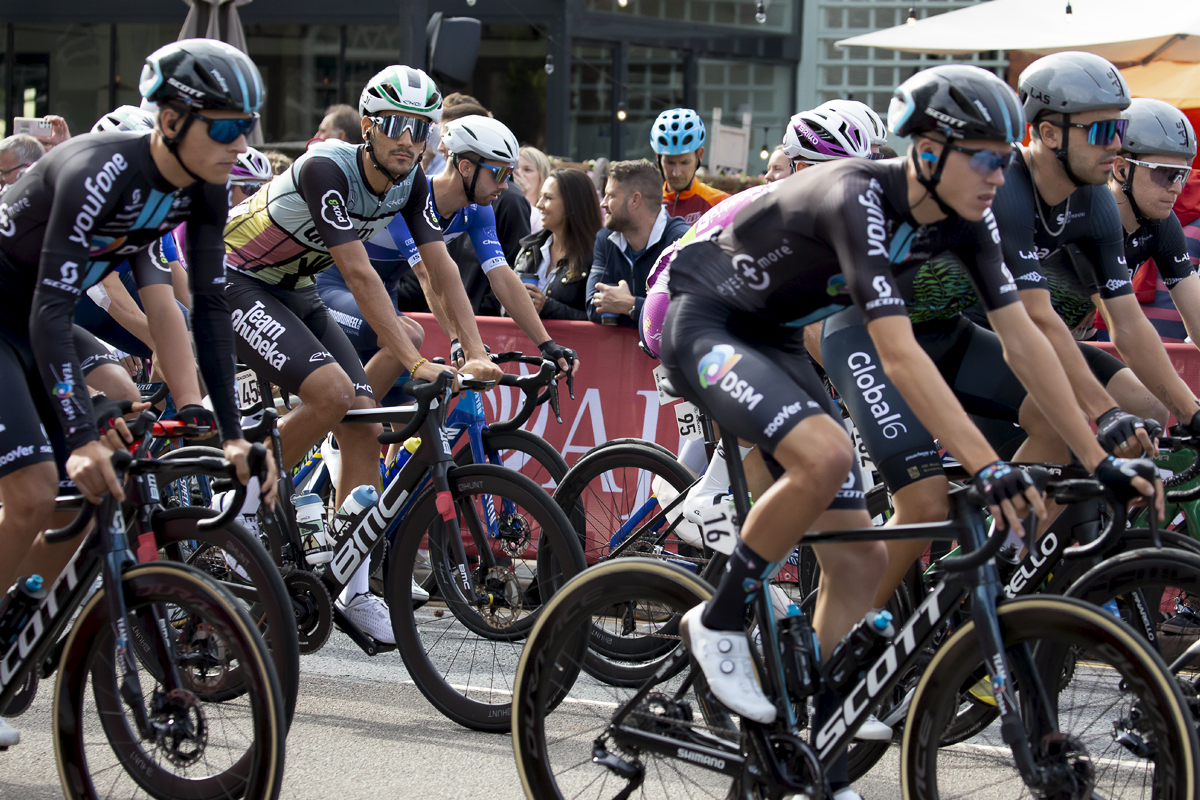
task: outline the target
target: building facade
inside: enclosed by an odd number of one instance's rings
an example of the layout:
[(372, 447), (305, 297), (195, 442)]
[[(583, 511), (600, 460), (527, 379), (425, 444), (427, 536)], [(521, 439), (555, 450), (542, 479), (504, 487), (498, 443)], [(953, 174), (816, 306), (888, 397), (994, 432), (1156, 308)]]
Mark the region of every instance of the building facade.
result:
[[(803, 15), (801, 0), (772, 0), (761, 23), (754, 0), (498, 0), (360, 0), (340, 4), (307, 0), (254, 0), (240, 9), (250, 54), (259, 66), (268, 91), (261, 124), (267, 143), (302, 143), (314, 134), (327, 106), (344, 101), (354, 105), (367, 78), (390, 63), (421, 63), (424, 51), (424, 22), (433, 12), (480, 19), (483, 37), (473, 78), (464, 86), (442, 86), (476, 96), (524, 142), (572, 160), (649, 157), (649, 126), (660, 111), (677, 106), (695, 107), (707, 121), (716, 106), (729, 121), (750, 110), (755, 131), (749, 169), (758, 172), (758, 140), (779, 142), (786, 119), (795, 111)], [(138, 102), (137, 81), (144, 55), (177, 37), (189, 8), (179, 0), (59, 0), (45, 4), (0, 0), (0, 71), (0, 100), (6, 132), (15, 116), (63, 115), (74, 133), (85, 132), (98, 117), (117, 105)]]

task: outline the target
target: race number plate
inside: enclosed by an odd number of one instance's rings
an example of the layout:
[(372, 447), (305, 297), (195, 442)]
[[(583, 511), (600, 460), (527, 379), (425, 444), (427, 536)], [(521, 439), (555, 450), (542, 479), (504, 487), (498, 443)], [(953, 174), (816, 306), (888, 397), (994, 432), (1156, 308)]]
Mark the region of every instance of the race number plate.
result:
[(733, 518), (733, 513), (725, 500), (701, 513), (701, 526), (705, 543), (709, 548), (726, 555), (732, 555), (737, 539)]
[(654, 378), (659, 400), (660, 406), (670, 404), (674, 402), (678, 399), (676, 396), (668, 394), (662, 389), (662, 382), (666, 376), (666, 369), (661, 364), (652, 371)]
[(674, 406), (680, 437), (687, 440), (700, 440), (702, 436), (699, 426), (697, 406), (687, 401), (682, 401)]
[(236, 374), (237, 399), (239, 407), (244, 409), (258, 403), (261, 398), (259, 385), (256, 373), (252, 370), (246, 370)]

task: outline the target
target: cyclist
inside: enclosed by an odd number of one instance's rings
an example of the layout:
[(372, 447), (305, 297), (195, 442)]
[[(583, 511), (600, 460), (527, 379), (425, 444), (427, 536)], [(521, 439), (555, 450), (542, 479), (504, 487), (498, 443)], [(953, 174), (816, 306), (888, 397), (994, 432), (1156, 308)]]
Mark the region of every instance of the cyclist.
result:
[(658, 167), (664, 179), (663, 204), (669, 216), (683, 217), (688, 224), (695, 223), (707, 211), (730, 195), (697, 180), (696, 175), (703, 157), (706, 133), (703, 121), (694, 110), (682, 108), (664, 110), (656, 119), (651, 128), (651, 146), (656, 155)]
[[(481, 379), (498, 379), (501, 371), (487, 359), (456, 268), (447, 255), (419, 161), (431, 125), (440, 118), (441, 94), (425, 72), (406, 66), (390, 66), (370, 79), (359, 98), (364, 144), (353, 145), (335, 139), (314, 143), (292, 166), (235, 209), (226, 226), (225, 240), (231, 271), (227, 293), (232, 310), (239, 357), (265, 379), (300, 397), (303, 404), (280, 420), (285, 467), (292, 468), (332, 430), (341, 448), (341, 466), (335, 495), (338, 507), (356, 486), (379, 484), (377, 426), (339, 424), (348, 409), (376, 407), (373, 392), (356, 352), (319, 297), (313, 276), (336, 263), (362, 312), (385, 347), (416, 378), (433, 381), (443, 368), (424, 359), (401, 326), (362, 244), (400, 214), (405, 218), (429, 275), (430, 286), (467, 351), (466, 371)], [(386, 605), (368, 591), (368, 565), (363, 563), (339, 600), (348, 617), (376, 640), (391, 644), (394, 638)]]
[(230, 205), (231, 209), (239, 205), (253, 195), (275, 176), (268, 158), (256, 148), (248, 147), (247, 152), (239, 154), (230, 176)]
[[(31, 540), (50, 522), (57, 485), (55, 446), (61, 446), (66, 473), (88, 500), (96, 502), (107, 492), (124, 499), (110, 460), (113, 451), (97, 429), (92, 403), (80, 379), (80, 360), (71, 329), (74, 306), (81, 294), (125, 259), (150, 246), (166, 230), (184, 220), (192, 222), (192, 325), (200, 344), (200, 368), (211, 395), (226, 457), (236, 464), (241, 481), (249, 480), (246, 459), (250, 446), (242, 437), (233, 392), (233, 340), (224, 293), (224, 254), (220, 239), (227, 209), (225, 183), (237, 153), (246, 148), (244, 135), (256, 124), (263, 86), (252, 60), (226, 43), (194, 38), (167, 45), (148, 56), (139, 84), (143, 95), (161, 104), (153, 134), (107, 133), (76, 137), (56, 147), (15, 184), (0, 203), (0, 269), (0, 367), (5, 379), (2, 407), (0, 490), (0, 584), (9, 585), (17, 574), (36, 572), (50, 580), (71, 555), (41, 544), (31, 552)], [(179, 415), (191, 423), (210, 423), (215, 413), (189, 405)]]
[(883, 121), (878, 114), (868, 105), (860, 101), (837, 98), (818, 106), (818, 110), (828, 110), (837, 112), (859, 124), (866, 131), (869, 142), (871, 155), (867, 156), (873, 160), (885, 157), (880, 154), (881, 147), (887, 144), (887, 129)]
[[(678, 251), (671, 273), (672, 302), (664, 325), (662, 359), (677, 390), (709, 412), (726, 429), (760, 446), (778, 480), (757, 499), (713, 599), (684, 614), (681, 630), (717, 698), (743, 716), (769, 723), (776, 713), (755, 679), (744, 624), (744, 607), (806, 530), (869, 526), (849, 437), (804, 352), (801, 327), (855, 304), (881, 357), (874, 372), (894, 383), (917, 410), (917, 416), (960, 456), (998, 520), (1020, 531), (1020, 517), (1030, 505), (1044, 514), (1042, 501), (1026, 475), (1003, 464), (966, 415), (931, 360), (915, 342), (905, 308), (912, 288), (904, 278), (932, 255), (948, 249), (958, 252), (994, 321), (1009, 342), (1016, 368), (1039, 396), (1064, 398), (1048, 410), (1086, 464), (1108, 480), (1152, 491), (1149, 482), (1124, 475), (1099, 446), (1070, 399), (1071, 389), (1049, 346), (1029, 322), (1002, 261), (989, 206), (1024, 122), (1019, 103), (1008, 86), (985, 70), (950, 65), (920, 72), (921, 81), (900, 88), (892, 130), (920, 134), (907, 160), (845, 159), (779, 182), (738, 214), (733, 224)], [(882, 542), (832, 545), (820, 554), (823, 577), (813, 618), (825, 655), (873, 604), (868, 590), (882, 577), (888, 556)], [(841, 699), (826, 691), (817, 700), (817, 717), (826, 719)], [(857, 798), (842, 776), (832, 775), (836, 799)], [(939, 124), (927, 110), (931, 108), (962, 125)], [(961, 107), (948, 92), (950, 84), (972, 104)]]
[[(446, 243), (465, 233), (470, 239), (496, 296), (545, 357), (558, 363), (563, 376), (578, 369), (576, 352), (557, 344), (547, 333), (522, 282), (511, 269), (497, 237), (495, 216), (491, 205), (505, 188), (518, 158), (519, 148), (514, 135), (499, 121), (479, 115), (469, 115), (446, 124), (441, 138), (450, 155), (449, 168), (427, 182), (433, 213)], [(427, 289), (429, 278), (406, 221), (399, 215), (365, 245), (373, 265), (385, 277), (395, 307), (395, 286), (410, 266)], [(322, 296), (359, 347), (367, 351), (374, 346), (375, 332), (363, 317), (339, 272), (331, 268), (317, 280)], [(382, 349), (370, 357), (366, 370), (374, 387), (383, 392), (404, 373), (404, 365)], [(461, 360), (461, 349), (454, 325), (434, 295), (426, 291), (430, 306), (440, 324), (452, 337), (452, 357), (458, 364)], [(424, 335), (418, 323), (396, 313), (415, 339)]]

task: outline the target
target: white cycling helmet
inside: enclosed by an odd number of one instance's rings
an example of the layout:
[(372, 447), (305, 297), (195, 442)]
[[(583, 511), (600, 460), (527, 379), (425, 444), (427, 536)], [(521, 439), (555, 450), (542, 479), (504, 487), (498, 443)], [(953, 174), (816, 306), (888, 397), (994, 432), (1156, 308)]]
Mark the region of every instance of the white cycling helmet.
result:
[(826, 108), (817, 108), (794, 115), (788, 122), (783, 141), (783, 152), (792, 161), (820, 162), (851, 157), (867, 158), (870, 154), (869, 136), (861, 122)]
[(442, 141), (452, 154), (475, 153), (486, 159), (507, 162), (515, 170), (519, 157), (519, 145), (517, 139), (505, 125), (497, 120), (479, 115), (470, 115), (446, 124), (442, 133)]
[(359, 102), (359, 112), (361, 116), (387, 111), (400, 111), (425, 116), (435, 123), (440, 121), (442, 110), (442, 97), (436, 85), (424, 71), (403, 65), (394, 65), (386, 68), (371, 78), (362, 91)]
[(877, 146), (881, 146), (887, 143), (887, 129), (881, 117), (868, 105), (859, 101), (840, 99), (836, 99), (826, 102), (817, 108), (828, 109), (862, 122), (868, 132), (869, 144)]
[(135, 106), (123, 105), (105, 115), (98, 120), (91, 129), (91, 133), (117, 131), (152, 131), (155, 126), (155, 114)]
[(253, 147), (248, 147), (247, 151), (238, 155), (236, 162), (230, 173), (231, 180), (236, 181), (242, 180), (267, 181), (274, 177), (273, 169), (267, 157)]

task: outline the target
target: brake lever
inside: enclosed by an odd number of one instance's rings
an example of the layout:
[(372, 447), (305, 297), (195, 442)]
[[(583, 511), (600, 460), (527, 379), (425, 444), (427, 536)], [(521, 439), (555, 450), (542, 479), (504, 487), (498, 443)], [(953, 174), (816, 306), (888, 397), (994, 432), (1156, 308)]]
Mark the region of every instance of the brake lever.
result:
[(556, 418), (557, 423), (561, 425), (562, 421), (560, 412), (558, 386), (556, 381), (552, 381), (547, 388), (550, 393), (550, 404)]
[[(574, 400), (575, 398), (573, 390), (574, 369), (574, 364), (569, 366), (566, 379), (569, 393), (571, 399)], [(557, 409), (557, 393), (554, 400), (556, 404), (555, 408)]]

